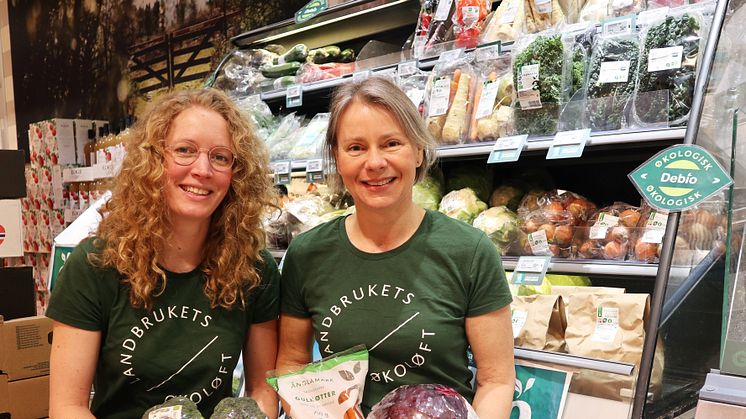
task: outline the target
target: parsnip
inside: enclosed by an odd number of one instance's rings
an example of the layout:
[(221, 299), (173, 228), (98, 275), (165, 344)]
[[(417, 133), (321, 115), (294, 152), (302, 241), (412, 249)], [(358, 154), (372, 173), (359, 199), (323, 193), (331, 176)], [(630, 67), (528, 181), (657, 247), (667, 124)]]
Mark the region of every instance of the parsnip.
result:
[(458, 84), (457, 90), (447, 115), (442, 131), (441, 142), (447, 144), (455, 144), (459, 143), (462, 135), (465, 131), (467, 120), (467, 110), (469, 95), (469, 87), (471, 83), (471, 76), (468, 74), (461, 74)]

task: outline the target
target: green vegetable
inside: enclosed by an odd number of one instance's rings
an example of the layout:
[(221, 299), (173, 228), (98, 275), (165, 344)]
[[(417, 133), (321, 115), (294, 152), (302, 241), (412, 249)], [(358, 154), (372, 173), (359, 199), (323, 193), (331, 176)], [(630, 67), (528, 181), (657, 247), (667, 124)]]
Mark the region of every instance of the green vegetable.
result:
[[(625, 110), (634, 90), (637, 78), (637, 66), (639, 54), (639, 44), (636, 38), (622, 38), (612, 37), (599, 40), (593, 51), (589, 74), (587, 100), (587, 109), (590, 121), (590, 129), (595, 130), (617, 130), (621, 128), (625, 115)], [(627, 82), (605, 83), (600, 83), (599, 79), (602, 62), (630, 61)]]
[(519, 219), (517, 215), (504, 206), (493, 207), (479, 214), (473, 221), (473, 226), (486, 234), (497, 247), (501, 254), (505, 255), (517, 241), (516, 240), (521, 233), (519, 225)]
[(518, 110), (515, 115), (517, 132), (521, 134), (550, 134), (557, 131), (559, 105), (562, 83), (563, 44), (559, 35), (539, 36), (534, 40), (523, 50), (516, 55), (513, 61), (513, 76), (516, 81), (521, 80), (521, 69), (525, 66), (539, 63), (539, 74), (538, 79), (534, 81), (533, 89), (539, 91), (542, 108), (529, 110)]
[(264, 66), (260, 69), (263, 76), (269, 78), (279, 78), (279, 77), (295, 75), (301, 67), (301, 63), (297, 62), (290, 62), (282, 64), (268, 66)]
[(439, 211), (450, 217), (463, 221), (469, 224), (482, 212), (487, 209), (487, 205), (483, 202), (479, 200), (473, 190), (469, 188), (462, 188), (464, 189), (449, 192), (441, 201), (439, 207)]
[(274, 64), (280, 64), (292, 62), (304, 62), (308, 54), (308, 48), (303, 44), (298, 44), (278, 57), (274, 62)]
[[(700, 39), (699, 33), (700, 26), (697, 18), (685, 13), (678, 17), (668, 16), (665, 20), (650, 28), (645, 38), (644, 47), (640, 55), (639, 83), (635, 99), (635, 112), (639, 120), (644, 123), (653, 123), (668, 122), (673, 126), (685, 124), (691, 107), (696, 74)], [(651, 49), (671, 47), (678, 46), (683, 47), (681, 68), (652, 72), (648, 72), (648, 58)]]
[(536, 286), (522, 285), (518, 287), (517, 295), (551, 294), (553, 286), (591, 286), (591, 282), (589, 278), (584, 276), (546, 274), (542, 283), (540, 286)]
[(355, 52), (353, 49), (349, 48), (344, 50), (340, 52), (339, 62), (346, 63), (355, 61)]
[(423, 208), (437, 211), (442, 197), (442, 188), (440, 183), (432, 177), (428, 176), (421, 181), (414, 185), (412, 198), (415, 203)]
[(155, 419), (155, 417), (163, 417), (158, 414), (165, 414), (166, 412), (170, 412), (169, 418), (190, 419), (204, 419), (194, 402), (187, 398), (181, 397), (174, 397), (161, 404), (152, 407), (143, 414), (142, 419), (150, 419), (151, 413)]
[(268, 418), (264, 412), (263, 413), (254, 399), (246, 397), (232, 398), (234, 397), (229, 397), (223, 399), (219, 402), (210, 418), (211, 419), (266, 419)]
[(316, 64), (323, 64), (331, 62), (338, 62), (341, 54), (341, 49), (337, 46), (332, 45), (308, 51), (308, 59), (312, 62)]

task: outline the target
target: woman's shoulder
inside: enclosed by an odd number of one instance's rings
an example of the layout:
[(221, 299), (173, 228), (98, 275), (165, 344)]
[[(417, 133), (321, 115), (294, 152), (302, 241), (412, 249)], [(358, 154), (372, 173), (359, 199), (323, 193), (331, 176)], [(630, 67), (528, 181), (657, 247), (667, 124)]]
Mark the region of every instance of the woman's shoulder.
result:
[(291, 242), (289, 247), (295, 249), (302, 248), (310, 244), (316, 246), (327, 241), (337, 242), (339, 239), (339, 229), (346, 217), (341, 216), (316, 226), (296, 236)]
[(426, 210), (431, 221), (431, 233), (440, 236), (459, 242), (463, 241), (470, 242), (479, 242), (485, 234), (482, 231), (465, 222), (450, 217), (438, 211), (430, 210)]

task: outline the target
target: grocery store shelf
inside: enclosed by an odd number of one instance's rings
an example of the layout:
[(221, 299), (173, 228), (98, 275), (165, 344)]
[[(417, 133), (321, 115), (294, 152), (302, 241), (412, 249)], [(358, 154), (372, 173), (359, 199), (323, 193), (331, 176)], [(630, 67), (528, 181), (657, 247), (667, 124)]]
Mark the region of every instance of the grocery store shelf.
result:
[[(591, 137), (585, 146), (594, 146), (628, 144), (661, 141), (683, 140), (686, 130), (686, 128), (664, 128), (641, 131), (639, 130), (627, 130), (611, 132), (604, 132), (592, 133)], [(461, 157), (487, 155), (491, 152), (494, 146), (494, 142), (467, 144), (449, 146), (443, 146), (438, 149), (438, 156), (442, 158), (451, 157)], [(542, 137), (533, 137), (528, 139), (523, 151), (535, 151), (548, 150), (553, 140), (553, 136), (546, 136)]]
[[(658, 265), (633, 262), (619, 261), (618, 262), (603, 260), (570, 260), (553, 258), (549, 265), (548, 272), (550, 273), (573, 274), (595, 276), (649, 277), (654, 278), (658, 269)], [(514, 269), (518, 261), (518, 257), (512, 256), (502, 256), (503, 268), (510, 271)], [(685, 277), (691, 268), (684, 266), (673, 266), (671, 274), (673, 275)]]
[(601, 360), (560, 353), (529, 349), (515, 347), (514, 350), (514, 355), (516, 359), (520, 359), (547, 363), (569, 367), (579, 368), (597, 371), (607, 373), (628, 376), (632, 375), (634, 368), (634, 364), (619, 362)]

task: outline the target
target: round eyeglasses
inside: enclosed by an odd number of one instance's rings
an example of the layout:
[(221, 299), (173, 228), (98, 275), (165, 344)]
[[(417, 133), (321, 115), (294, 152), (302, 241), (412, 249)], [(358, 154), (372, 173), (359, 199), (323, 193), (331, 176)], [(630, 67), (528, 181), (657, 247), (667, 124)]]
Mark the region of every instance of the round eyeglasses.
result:
[(189, 142), (181, 142), (167, 147), (167, 149), (173, 157), (175, 163), (182, 166), (188, 166), (195, 162), (202, 152), (207, 153), (209, 162), (214, 170), (219, 171), (226, 171), (232, 168), (234, 161), (234, 155), (230, 149), (222, 146), (218, 146), (208, 149), (197, 147), (196, 144)]

